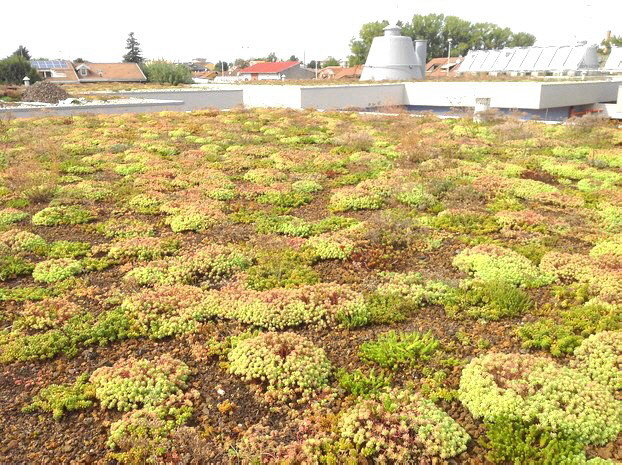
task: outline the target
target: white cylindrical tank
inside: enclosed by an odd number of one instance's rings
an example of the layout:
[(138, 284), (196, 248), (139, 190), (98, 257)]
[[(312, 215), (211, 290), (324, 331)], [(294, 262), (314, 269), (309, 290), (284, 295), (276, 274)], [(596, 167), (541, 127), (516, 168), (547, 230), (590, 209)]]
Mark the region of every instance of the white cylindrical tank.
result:
[(419, 45), (420, 51), (423, 50), (423, 58), (417, 57), (415, 46), (410, 38), (401, 35), (401, 28), (395, 24), (384, 29), (386, 35), (374, 38), (365, 64), (361, 76), (362, 81), (372, 80), (376, 81), (387, 80), (402, 80), (423, 79), (425, 75), (425, 64), (426, 44)]

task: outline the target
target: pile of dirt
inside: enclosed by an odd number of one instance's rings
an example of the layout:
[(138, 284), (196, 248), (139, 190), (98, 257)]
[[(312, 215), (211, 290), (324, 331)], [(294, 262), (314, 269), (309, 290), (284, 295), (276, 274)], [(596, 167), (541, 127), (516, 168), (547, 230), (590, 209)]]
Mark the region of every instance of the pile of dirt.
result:
[(59, 86), (50, 82), (40, 81), (27, 88), (22, 97), (22, 101), (30, 102), (34, 102), (57, 103), (61, 100), (69, 98), (70, 96), (66, 91)]

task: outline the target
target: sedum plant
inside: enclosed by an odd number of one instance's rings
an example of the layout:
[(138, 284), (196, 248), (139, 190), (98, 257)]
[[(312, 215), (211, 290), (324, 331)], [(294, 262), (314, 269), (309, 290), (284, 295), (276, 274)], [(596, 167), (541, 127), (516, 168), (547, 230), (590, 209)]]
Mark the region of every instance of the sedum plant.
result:
[(58, 259), (52, 259), (37, 263), (32, 273), (33, 279), (38, 282), (44, 282), (49, 283), (61, 281), (82, 272), (83, 268), (80, 262), (69, 258), (60, 258)]
[(95, 396), (95, 390), (92, 384), (89, 383), (89, 373), (84, 373), (76, 379), (73, 385), (63, 385), (53, 384), (40, 390), (31, 403), (21, 410), (26, 413), (40, 411), (52, 412), (54, 420), (59, 420), (65, 413), (77, 410), (89, 408), (93, 405), (93, 400)]
[(289, 332), (282, 333), (268, 332), (241, 341), (228, 354), (230, 372), (240, 376), (246, 381), (256, 381), (263, 385), (260, 388), (264, 395), (265, 400), (269, 402), (285, 402), (295, 400), (302, 402), (307, 401), (327, 385), (332, 370), (330, 362), (326, 356), (323, 349), (317, 347), (309, 340), (302, 336)]
[(153, 339), (159, 339), (169, 336), (189, 332), (195, 329), (196, 323), (195, 307), (201, 303), (204, 294), (200, 288), (187, 285), (173, 285), (169, 286), (160, 286), (153, 289), (147, 289), (132, 295), (125, 299), (120, 307), (128, 321), (129, 326), (128, 337), (137, 337), (146, 336)]
[(96, 217), (93, 213), (78, 206), (53, 206), (42, 209), (32, 217), (32, 224), (39, 226), (74, 225), (75, 224), (87, 223)]
[(413, 365), (429, 359), (439, 347), (440, 343), (430, 332), (424, 334), (417, 332), (400, 332), (390, 331), (379, 336), (377, 339), (363, 343), (360, 348), (359, 355), (363, 360), (376, 363), (382, 367), (394, 369), (401, 365)]
[(99, 368), (92, 373), (89, 380), (95, 391), (95, 396), (99, 401), (102, 409), (115, 409), (121, 411), (127, 411), (149, 406), (153, 407), (165, 404), (171, 397), (179, 394), (188, 388), (186, 382), (190, 374), (190, 368), (184, 363), (166, 354), (152, 361), (146, 359), (128, 358), (119, 360), (112, 365)]
[(613, 439), (622, 431), (621, 402), (615, 399), (608, 387), (593, 381), (580, 371), (561, 366), (548, 359), (529, 355), (493, 353), (472, 360), (463, 370), (460, 381), (459, 398), (474, 417), (490, 421), (500, 419), (519, 420), (527, 424), (536, 424), (541, 430), (567, 435), (587, 444), (604, 444)]
[(505, 282), (523, 287), (537, 287), (549, 284), (553, 281), (554, 277), (546, 272), (541, 272), (530, 260), (514, 251), (494, 245), (479, 245), (461, 251), (454, 259), (452, 264), (461, 271), (470, 272), (476, 278), (485, 282)]
[(412, 463), (422, 457), (437, 457), (444, 459), (454, 457), (466, 450), (466, 446), (470, 438), (466, 431), (454, 420), (430, 401), (405, 390), (389, 389), (371, 399), (363, 400), (342, 413), (338, 421), (339, 439), (352, 443), (361, 456), (379, 463)]
[(171, 238), (141, 237), (131, 237), (133, 238), (122, 239), (115, 242), (111, 245), (107, 256), (113, 259), (119, 259), (130, 260), (134, 259), (143, 260), (152, 260), (162, 258), (165, 256), (174, 254), (179, 248), (179, 241)]
[(15, 229), (13, 229), (0, 233), (0, 243), (6, 246), (12, 253), (26, 252), (30, 252), (38, 254), (41, 254), (45, 252), (47, 248), (47, 241), (38, 235), (27, 231), (22, 231)]
[(605, 331), (593, 335), (588, 338), (578, 347), (574, 351), (575, 357), (570, 364), (577, 369), (585, 373), (593, 380), (614, 390), (622, 390), (622, 332)]
[(281, 329), (306, 324), (316, 325), (322, 327), (340, 324), (347, 327), (359, 326), (368, 323), (368, 310), (362, 296), (347, 286), (330, 283), (319, 283), (312, 285), (306, 285), (291, 289), (277, 288), (264, 291), (254, 291), (236, 285), (217, 291), (208, 291), (197, 311), (198, 318), (218, 317), (237, 320), (241, 322), (272, 330)]

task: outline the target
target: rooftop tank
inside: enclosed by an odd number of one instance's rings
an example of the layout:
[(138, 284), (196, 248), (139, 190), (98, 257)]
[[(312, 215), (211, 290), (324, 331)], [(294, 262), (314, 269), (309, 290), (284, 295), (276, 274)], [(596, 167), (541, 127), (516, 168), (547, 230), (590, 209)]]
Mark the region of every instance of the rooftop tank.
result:
[(417, 40), (414, 45), (412, 39), (401, 35), (401, 28), (396, 25), (390, 25), (384, 28), (385, 35), (374, 38), (361, 75), (361, 81), (403, 80), (424, 79), (427, 48), (427, 40)]

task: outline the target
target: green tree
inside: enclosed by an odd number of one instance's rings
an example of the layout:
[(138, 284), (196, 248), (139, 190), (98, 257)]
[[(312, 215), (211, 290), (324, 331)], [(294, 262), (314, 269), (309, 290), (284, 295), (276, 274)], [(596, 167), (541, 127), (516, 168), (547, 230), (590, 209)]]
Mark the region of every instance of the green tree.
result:
[(24, 76), (29, 76), (31, 84), (42, 79), (41, 77), (24, 57), (17, 55), (12, 55), (0, 61), (0, 82), (11, 84), (22, 84)]
[(129, 51), (123, 56), (123, 62), (141, 63), (144, 61), (140, 47), (140, 44), (134, 36), (134, 32), (130, 32), (127, 39), (125, 48)]
[[(447, 56), (450, 38), (452, 42), (451, 51), (451, 56), (465, 55), (469, 49), (489, 49), (518, 46), (527, 46), (535, 44), (535, 37), (531, 34), (523, 32), (514, 33), (511, 29), (502, 27), (491, 23), (473, 23), (455, 16), (448, 16), (433, 13), (425, 15), (414, 15), (411, 21), (402, 25), (402, 34), (415, 40), (420, 39), (428, 41), (427, 59)], [(383, 29), (388, 23), (384, 21), (364, 24), (361, 29), (358, 39), (353, 39), (350, 43), (351, 50), (350, 65), (362, 64), (366, 60), (373, 38), (383, 34)]]
[(290, 56), (288, 61), (301, 61), (294, 55), (292, 55)]
[(327, 57), (322, 63), (323, 67), (334, 66), (339, 66), (341, 65), (339, 61), (335, 58), (331, 56)]
[(221, 60), (215, 64), (214, 70), (218, 72), (220, 72), (224, 70), (225, 72), (229, 70), (229, 64), (226, 62)]
[(385, 20), (380, 22), (373, 22), (364, 24), (361, 28), (358, 39), (354, 38), (353, 37), (350, 43), (351, 53), (349, 60), (350, 66), (364, 64), (367, 58), (372, 41), (375, 37), (383, 35), (384, 33), (383, 29), (390, 24)]
[(249, 62), (248, 60), (242, 58), (238, 58), (233, 62), (234, 66), (240, 68), (244, 68), (248, 67), (250, 63)]
[(21, 45), (19, 45), (19, 46), (13, 54), (15, 56), (20, 56), (26, 59), (27, 60), (31, 60), (31, 56), (28, 50), (25, 46)]
[(271, 52), (268, 56), (264, 58), (265, 61), (270, 62), (274, 62), (278, 61), (278, 59), (275, 53), (276, 52)]
[(609, 39), (605, 39), (601, 42), (601, 46), (599, 51), (602, 53), (608, 53), (611, 51), (611, 47), (614, 46), (622, 46), (622, 36), (620, 36), (612, 35)]
[(186, 65), (180, 64), (176, 64), (163, 61), (157, 61), (142, 66), (144, 72), (149, 82), (153, 82), (166, 83), (174, 85), (189, 83), (193, 83), (190, 69)]

